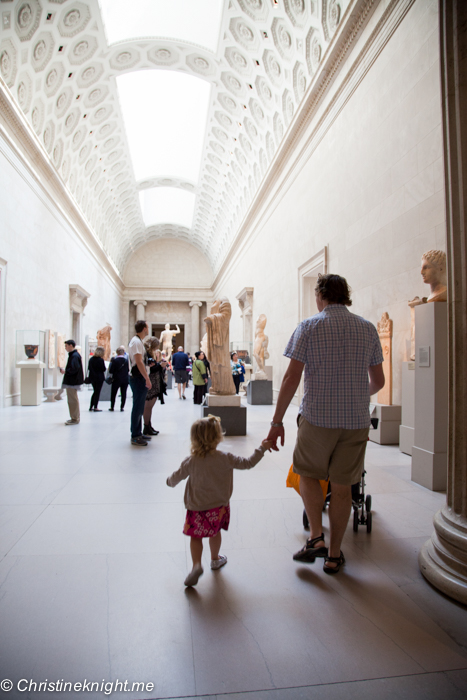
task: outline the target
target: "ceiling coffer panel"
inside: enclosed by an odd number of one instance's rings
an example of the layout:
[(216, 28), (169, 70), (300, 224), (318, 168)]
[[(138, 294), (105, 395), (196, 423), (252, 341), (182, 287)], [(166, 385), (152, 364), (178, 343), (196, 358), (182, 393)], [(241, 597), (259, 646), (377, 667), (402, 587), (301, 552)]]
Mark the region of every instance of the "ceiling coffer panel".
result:
[[(225, 0), (219, 41), (216, 53), (173, 37), (148, 36), (108, 46), (98, 0), (22, 0), (2, 4), (3, 20), (0, 38), (0, 72), (17, 104), (24, 113), (58, 173), (121, 275), (131, 253), (147, 240), (172, 237), (189, 241), (206, 255), (215, 273), (228, 253), (244, 217), (340, 23), (350, 0)], [(180, 71), (211, 83), (211, 95), (198, 181), (188, 181), (180, 177), (153, 177), (137, 182), (134, 176), (115, 76), (138, 70)], [(196, 196), (192, 228), (161, 224), (145, 228), (138, 195), (142, 190), (162, 186), (190, 191)]]

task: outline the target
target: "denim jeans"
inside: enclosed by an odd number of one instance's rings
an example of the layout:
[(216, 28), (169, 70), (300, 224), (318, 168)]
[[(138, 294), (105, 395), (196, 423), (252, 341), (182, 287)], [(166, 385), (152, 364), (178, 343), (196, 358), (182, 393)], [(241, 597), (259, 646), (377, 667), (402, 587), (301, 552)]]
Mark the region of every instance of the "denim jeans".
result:
[(133, 403), (131, 415), (131, 437), (134, 438), (142, 436), (142, 418), (144, 410), (146, 397), (148, 390), (143, 377), (134, 377), (130, 375), (129, 380), (133, 395)]

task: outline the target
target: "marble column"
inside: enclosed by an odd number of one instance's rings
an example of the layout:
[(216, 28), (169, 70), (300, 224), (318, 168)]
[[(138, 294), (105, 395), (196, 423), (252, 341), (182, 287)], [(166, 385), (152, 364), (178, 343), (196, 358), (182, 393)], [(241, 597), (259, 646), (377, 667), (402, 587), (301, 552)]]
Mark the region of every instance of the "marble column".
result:
[(145, 320), (145, 306), (147, 305), (147, 301), (143, 300), (136, 300), (133, 302), (136, 307), (136, 321), (141, 320)]
[(202, 302), (197, 301), (193, 301), (188, 303), (191, 308), (191, 320), (192, 324), (191, 337), (191, 354), (194, 355), (194, 353), (200, 350), (200, 331), (199, 314), (199, 310), (202, 305)]
[(419, 563), (422, 574), (439, 590), (463, 604), (467, 604), (467, 356), (465, 349), (467, 338), (467, 248), (466, 241), (467, 219), (467, 109), (467, 2), (440, 0), (440, 42), (443, 127), (447, 228), (448, 316), (449, 410), (447, 503), (434, 517), (434, 532), (431, 538), (423, 547), (419, 556)]

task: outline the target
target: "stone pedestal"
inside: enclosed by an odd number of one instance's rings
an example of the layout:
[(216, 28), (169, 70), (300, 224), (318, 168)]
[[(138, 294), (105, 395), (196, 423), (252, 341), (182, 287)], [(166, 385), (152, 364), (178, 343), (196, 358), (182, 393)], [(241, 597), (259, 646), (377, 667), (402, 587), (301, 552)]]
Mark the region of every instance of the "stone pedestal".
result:
[(415, 400), (415, 362), (402, 362), (402, 410), (401, 423), (399, 431), (399, 447), (400, 451), (411, 456), (414, 442)]
[(254, 381), (250, 381), (247, 386), (247, 403), (254, 405), (272, 405), (273, 399), (272, 381), (264, 380), (256, 380)]
[(16, 367), (21, 370), (21, 406), (38, 406), (42, 401), (42, 372), (46, 364), (37, 360), (21, 361), (16, 363)]
[(439, 302), (423, 304), (415, 307), (415, 333), (416, 349), (415, 370), (415, 397), (414, 444), (412, 450), (412, 480), (434, 491), (446, 490), (447, 468), (448, 393), (447, 348), (448, 335), (447, 330), (447, 304)]
[(237, 395), (225, 396), (208, 395), (206, 400), (208, 404), (201, 407), (201, 413), (202, 417), (206, 417), (210, 414), (220, 417), (223, 431), (228, 436), (242, 436), (247, 434), (247, 408), (241, 405), (241, 397)]
[(369, 439), (373, 442), (383, 445), (391, 445), (399, 443), (399, 429), (401, 421), (401, 406), (380, 404), (373, 404), (375, 408), (370, 418), (378, 418), (378, 425), (376, 429), (371, 429), (369, 433)]
[(467, 109), (467, 4), (463, 2), (454, 3), (449, 0), (440, 0), (440, 62), (442, 121), (443, 128), (446, 198), (447, 264), (449, 333), (448, 459), (447, 503), (434, 517), (434, 534), (423, 547), (419, 556), (420, 571), (435, 587), (463, 604), (467, 604), (467, 356), (466, 340), (467, 336), (467, 248), (465, 244), (467, 227), (467, 162), (466, 158), (467, 124), (465, 117)]
[(173, 375), (171, 371), (167, 371), (167, 388), (168, 390), (173, 388)]

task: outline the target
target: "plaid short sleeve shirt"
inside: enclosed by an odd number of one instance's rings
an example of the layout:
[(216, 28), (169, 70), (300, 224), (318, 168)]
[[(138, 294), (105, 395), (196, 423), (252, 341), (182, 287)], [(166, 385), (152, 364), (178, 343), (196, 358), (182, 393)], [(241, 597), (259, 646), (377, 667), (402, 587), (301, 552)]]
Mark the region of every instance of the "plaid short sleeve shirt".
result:
[(304, 395), (299, 411), (309, 423), (320, 427), (354, 429), (366, 428), (370, 426), (369, 405), (369, 389), (368, 368), (383, 362), (382, 348), (376, 329), (372, 323), (349, 312), (346, 306), (333, 304), (325, 307), (323, 311), (299, 324), (291, 337), (284, 353), (286, 357), (296, 360), (305, 364), (304, 385)]

